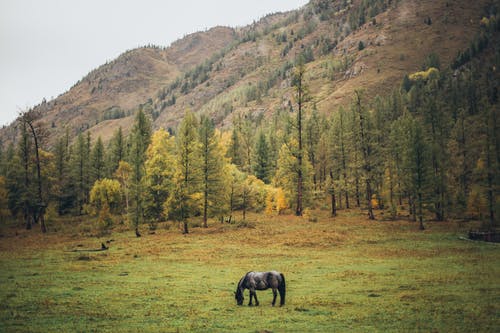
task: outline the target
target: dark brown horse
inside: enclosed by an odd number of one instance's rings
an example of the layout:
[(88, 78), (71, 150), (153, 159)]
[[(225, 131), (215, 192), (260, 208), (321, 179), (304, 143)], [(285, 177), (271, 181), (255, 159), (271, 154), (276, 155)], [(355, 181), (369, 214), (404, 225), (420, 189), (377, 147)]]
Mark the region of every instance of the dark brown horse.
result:
[(249, 288), (250, 296), (250, 300), (248, 305), (252, 307), (252, 298), (255, 298), (255, 305), (258, 306), (259, 304), (256, 294), (256, 290), (265, 290), (271, 288), (273, 292), (273, 299), (272, 304), (274, 307), (277, 296), (277, 290), (280, 294), (280, 306), (285, 305), (286, 284), (284, 275), (281, 273), (276, 271), (264, 272), (253, 272), (248, 272), (248, 273), (240, 279), (235, 294), (235, 298), (238, 305), (242, 305), (244, 300), (244, 290)]

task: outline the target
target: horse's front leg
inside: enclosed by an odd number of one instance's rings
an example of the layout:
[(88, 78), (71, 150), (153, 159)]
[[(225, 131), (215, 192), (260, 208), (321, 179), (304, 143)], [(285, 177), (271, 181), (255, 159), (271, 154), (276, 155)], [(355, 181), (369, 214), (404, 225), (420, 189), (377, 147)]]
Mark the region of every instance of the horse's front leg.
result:
[(273, 294), (273, 297), (272, 306), (275, 306), (275, 304), (277, 296), (277, 291), (274, 287), (272, 290)]
[(254, 294), (255, 304), (257, 306), (259, 306), (259, 301), (258, 301), (256, 292), (254, 290)]
[(252, 291), (252, 289), (249, 289), (249, 293), (250, 297), (249, 298), (249, 302), (248, 306), (252, 306), (252, 297), (254, 297), (255, 291)]

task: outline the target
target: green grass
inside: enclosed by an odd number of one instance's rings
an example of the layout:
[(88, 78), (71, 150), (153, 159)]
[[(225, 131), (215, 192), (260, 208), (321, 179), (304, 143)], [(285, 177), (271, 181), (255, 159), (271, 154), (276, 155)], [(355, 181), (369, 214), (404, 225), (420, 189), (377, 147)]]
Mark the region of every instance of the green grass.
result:
[[(454, 223), (427, 223), (427, 231), (419, 232), (415, 224), (403, 221), (370, 223), (354, 212), (341, 212), (340, 218), (330, 219), (317, 212), (320, 220), (316, 223), (289, 216), (271, 218), (261, 215), (250, 215), (256, 228), (242, 228), (214, 223), (207, 229), (195, 228), (185, 237), (175, 228), (166, 229), (162, 224), (155, 234), (137, 238), (129, 231), (121, 231), (102, 238), (83, 236), (67, 227), (43, 236), (36, 230), (28, 231), (3, 228), (0, 240), (0, 332), (52, 332), (56, 331), (107, 332), (255, 332), (412, 331), (465, 332), (476, 331), (493, 332), (500, 326), (500, 245), (459, 240), (468, 225), (460, 226)], [(285, 307), (271, 307), (272, 291), (258, 291), (260, 307), (237, 306), (233, 294), (238, 280), (249, 270), (267, 270), (277, 269), (285, 274), (287, 281), (287, 298)], [(97, 248), (107, 239), (113, 239), (107, 252), (69, 252), (74, 249)]]

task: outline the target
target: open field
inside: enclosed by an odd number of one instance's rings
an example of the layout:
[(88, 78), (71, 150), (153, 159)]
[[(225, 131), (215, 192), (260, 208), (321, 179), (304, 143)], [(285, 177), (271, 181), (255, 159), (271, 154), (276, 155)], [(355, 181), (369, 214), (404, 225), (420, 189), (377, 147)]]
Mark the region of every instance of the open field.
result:
[[(43, 236), (38, 230), (26, 231), (3, 226), (0, 241), (0, 332), (93, 332), (238, 332), (429, 331), (445, 332), (496, 331), (500, 325), (500, 245), (460, 240), (470, 225), (453, 223), (426, 223), (427, 230), (419, 232), (416, 224), (407, 221), (387, 222), (369, 222), (355, 211), (341, 211), (339, 218), (331, 219), (319, 211), (317, 223), (289, 216), (269, 217), (262, 215), (249, 215), (254, 228), (212, 223), (208, 229), (193, 228), (190, 235), (184, 236), (176, 229), (161, 225), (155, 234), (136, 238), (132, 231), (116, 232), (104, 238), (86, 237), (66, 226)], [(249, 270), (267, 270), (277, 269), (285, 274), (287, 281), (287, 298), (285, 307), (271, 307), (272, 294), (270, 290), (258, 292), (260, 307), (237, 306), (233, 296), (237, 281)], [(99, 248), (101, 243), (111, 239), (110, 250), (99, 252), (70, 252), (75, 249)], [(249, 299), (245, 292), (245, 305)]]

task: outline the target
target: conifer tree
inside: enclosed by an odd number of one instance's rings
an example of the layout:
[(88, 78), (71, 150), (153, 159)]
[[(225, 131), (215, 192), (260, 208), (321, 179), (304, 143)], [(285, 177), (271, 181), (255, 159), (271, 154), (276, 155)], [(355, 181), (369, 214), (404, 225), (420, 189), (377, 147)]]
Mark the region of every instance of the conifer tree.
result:
[(241, 151), (240, 136), (238, 129), (238, 125), (234, 123), (233, 131), (232, 129), (230, 144), (227, 153), (227, 157), (229, 158), (231, 163), (237, 166), (242, 167), (243, 163), (241, 155)]
[(200, 144), (200, 153), (202, 174), (203, 208), (203, 226), (207, 228), (207, 221), (209, 216), (214, 216), (223, 209), (225, 186), (224, 180), (225, 164), (224, 152), (220, 143), (212, 121), (206, 116), (201, 117), (199, 132)]
[(151, 125), (150, 121), (142, 110), (143, 109), (139, 109), (136, 115), (134, 125), (130, 137), (131, 142), (130, 145), (131, 146), (129, 159), (132, 167), (131, 196), (132, 221), (135, 232), (138, 237), (140, 236), (138, 228), (140, 224), (144, 221), (144, 200), (143, 196), (144, 190), (144, 165), (146, 158), (145, 153), (151, 139)]
[(74, 206), (75, 202), (74, 184), (70, 172), (70, 161), (71, 155), (69, 147), (69, 133), (67, 131), (66, 135), (58, 140), (56, 144), (54, 153), (55, 159), (55, 168), (56, 172), (53, 190), (53, 195), (57, 203), (57, 208), (59, 216), (66, 213), (68, 209)]
[(188, 224), (188, 218), (199, 212), (199, 202), (202, 195), (201, 191), (200, 155), (199, 157), (200, 145), (197, 127), (197, 122), (195, 117), (190, 111), (186, 111), (184, 118), (180, 124), (177, 132), (176, 141), (176, 162), (175, 160), (176, 171), (174, 179), (174, 191), (167, 201), (165, 206), (169, 216), (178, 221), (183, 223), (183, 234), (189, 233)]
[(276, 172), (274, 184), (277, 187), (281, 187), (284, 191), (288, 201), (289, 206), (292, 207), (296, 205), (297, 201), (297, 193), (298, 189), (297, 186), (299, 174), (298, 170), (301, 170), (300, 174), (302, 178), (301, 187), (304, 200), (304, 203), (308, 203), (312, 186), (312, 168), (308, 160), (304, 159), (301, 166), (297, 158), (298, 154), (298, 142), (292, 138), (288, 144), (283, 144), (282, 148), (281, 148), (278, 160), (278, 168)]
[(80, 133), (77, 138), (76, 142), (74, 144), (71, 165), (71, 170), (73, 174), (73, 179), (75, 183), (74, 190), (78, 214), (83, 214), (83, 206), (88, 202), (87, 199), (90, 188), (89, 184), (86, 179), (89, 179), (90, 167), (89, 159), (88, 157), (90, 152), (82, 133)]
[(257, 178), (260, 179), (266, 183), (270, 183), (270, 158), (269, 147), (266, 136), (262, 130), (258, 133), (255, 149), (254, 168), (254, 173)]
[(18, 186), (11, 186), (10, 193), (16, 193), (17, 198), (11, 201), (14, 207), (18, 206), (16, 202), (17, 200), (22, 208), (23, 216), (25, 221), (26, 229), (31, 229), (33, 220), (32, 219), (33, 205), (34, 197), (33, 199), (32, 178), (30, 153), (32, 148), (28, 132), (27, 125), (25, 122), (21, 122), (21, 138), (19, 141), (18, 151), (19, 163), (18, 165), (14, 164), (17, 160), (12, 160), (13, 164), (10, 168), (14, 170), (19, 167), (22, 171), (19, 177), (15, 177), (13, 173), (10, 177), (12, 181), (18, 179)]
[(109, 143), (108, 154), (108, 174), (111, 175), (118, 169), (119, 162), (126, 159), (126, 154), (125, 139), (123, 134), (122, 127), (119, 127), (114, 133)]
[(313, 178), (314, 190), (317, 190), (319, 179), (319, 170), (317, 170), (317, 151), (321, 133), (320, 120), (316, 107), (314, 107), (310, 116), (307, 120), (305, 124), (305, 129), (304, 144), (308, 159), (312, 166), (313, 174)]
[(411, 115), (407, 114), (401, 118), (401, 126), (406, 136), (400, 138), (403, 142), (403, 168), (406, 173), (406, 183), (411, 195), (414, 206), (413, 209), (414, 214), (418, 219), (420, 230), (424, 230), (423, 219), (423, 207), (429, 183), (429, 147), (425, 139), (424, 130), (418, 120), (413, 119)]
[(373, 150), (373, 146), (371, 142), (370, 123), (369, 115), (362, 103), (361, 93), (359, 91), (355, 91), (355, 99), (353, 107), (353, 111), (355, 115), (357, 140), (359, 138), (359, 146), (361, 153), (362, 163), (362, 167), (364, 174), (366, 189), (366, 196), (369, 220), (374, 220), (375, 218), (372, 205), (372, 198), (373, 166), (372, 162)]
[(303, 122), (304, 106), (310, 99), (307, 85), (305, 83), (305, 67), (303, 58), (300, 58), (295, 68), (293, 76), (292, 84), (295, 89), (295, 101), (297, 104), (297, 112), (295, 125), (297, 146), (294, 152), (297, 162), (297, 168), (295, 168), (296, 176), (296, 202), (295, 215), (302, 216), (303, 212), (304, 186), (304, 158), (303, 135)]
[(90, 155), (91, 163), (91, 174), (92, 178), (90, 183), (93, 184), (97, 180), (101, 180), (105, 175), (105, 168), (104, 157), (105, 153), (104, 150), (104, 146), (101, 137), (99, 136), (91, 152), (91, 157)]
[(433, 170), (433, 179), (434, 189), (432, 199), (434, 212), (437, 220), (442, 222), (445, 218), (445, 214), (447, 197), (446, 181), (446, 173), (448, 157), (446, 147), (447, 147), (445, 138), (449, 136), (449, 131), (448, 127), (449, 123), (445, 109), (439, 102), (439, 73), (429, 78), (428, 82), (424, 88), (424, 94), (422, 98), (422, 106), (419, 110), (426, 128), (430, 141), (432, 166)]

